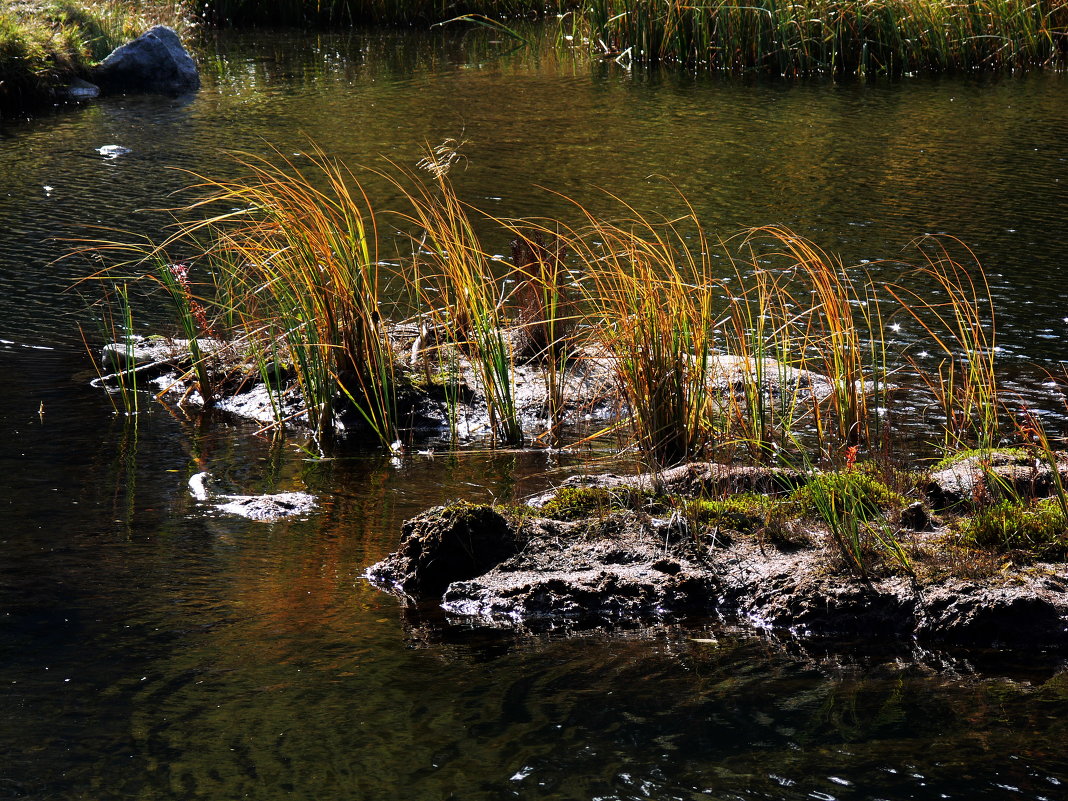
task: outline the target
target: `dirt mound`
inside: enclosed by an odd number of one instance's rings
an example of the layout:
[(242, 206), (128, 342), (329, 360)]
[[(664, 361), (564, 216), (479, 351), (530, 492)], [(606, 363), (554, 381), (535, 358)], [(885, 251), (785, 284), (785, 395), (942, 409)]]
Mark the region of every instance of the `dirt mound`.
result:
[(459, 503), (448, 507), (436, 507), (406, 522), (403, 527), (401, 545), (398, 550), (371, 568), (367, 575), (378, 583), (415, 598), (439, 597), (451, 583), (483, 574), (518, 552), (524, 540), (522, 534), (492, 507)]

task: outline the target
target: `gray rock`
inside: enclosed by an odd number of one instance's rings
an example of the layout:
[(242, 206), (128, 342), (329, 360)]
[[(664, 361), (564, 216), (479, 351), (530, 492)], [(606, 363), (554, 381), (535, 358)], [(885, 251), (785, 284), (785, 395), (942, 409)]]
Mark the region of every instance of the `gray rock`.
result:
[(97, 152), (106, 159), (114, 159), (132, 152), (131, 149), (120, 145), (106, 145), (97, 148)]
[(1013, 585), (995, 587), (981, 587), (961, 581), (951, 581), (925, 592), (915, 632), (920, 639), (934, 639), (951, 642), (1000, 646), (1037, 646), (1057, 644), (1063, 646), (1068, 637), (1068, 597), (1062, 581), (1044, 581), (1039, 577), (1029, 576), (1018, 579)]
[(95, 98), (100, 95), (100, 90), (99, 86), (76, 77), (67, 88), (66, 93), (69, 98), (78, 100)]
[[(811, 475), (805, 471), (785, 468), (696, 462), (685, 464), (655, 472), (622, 476), (611, 474), (576, 475), (564, 480), (559, 488), (590, 487), (608, 488), (621, 487), (693, 496), (702, 494), (715, 497), (731, 494), (748, 492), (774, 495), (785, 494), (807, 483)], [(557, 495), (556, 489), (527, 499), (526, 504), (540, 509)]]
[(403, 527), (401, 545), (397, 551), (368, 570), (368, 577), (377, 583), (417, 598), (439, 598), (451, 583), (474, 578), (483, 574), (518, 552), (524, 540), (524, 536), (492, 507), (458, 503), (448, 507), (436, 507), (406, 522)]
[[(150, 377), (166, 372), (178, 366), (187, 366), (189, 361), (189, 340), (133, 335), (122, 341), (105, 344), (101, 351), (101, 361), (104, 368), (114, 372), (90, 382), (95, 386), (112, 384), (121, 377), (119, 373), (135, 370), (140, 373), (148, 371)], [(218, 353), (226, 347), (226, 343), (208, 338), (201, 338), (196, 341), (203, 354)]]
[[(1014, 454), (1006, 451), (992, 451), (989, 455), (965, 457), (932, 474), (924, 490), (936, 509), (943, 509), (964, 505), (988, 502), (1002, 498), (1035, 498), (1048, 497), (1056, 492), (1057, 479), (1051, 466), (1043, 460)], [(1061, 486), (1068, 486), (1068, 454), (1057, 451), (1054, 455)]]
[(226, 499), (225, 503), (214, 504), (217, 510), (224, 513), (244, 517), (251, 520), (263, 522), (273, 522), (284, 518), (307, 513), (313, 510), (317, 505), (315, 498), (307, 493), (297, 492), (289, 492), (255, 496), (220, 496)]
[(894, 637), (978, 646), (1068, 649), (1068, 564), (1053, 563), (1001, 573), (979, 582), (952, 577), (925, 584), (905, 576), (858, 578), (832, 570), (835, 554), (828, 544), (779, 550), (757, 537), (739, 536), (715, 549), (691, 537), (667, 537), (646, 515), (625, 511), (579, 521), (559, 521), (528, 516), (508, 519), (491, 507), (458, 504), (429, 510), (405, 524), (399, 550), (368, 570), (368, 577), (385, 589), (420, 600), (438, 600), (446, 612), (488, 625), (543, 628), (575, 628), (706, 614), (761, 629), (807, 635), (877, 638)]
[(171, 94), (182, 94), (200, 89), (200, 78), (196, 65), (173, 30), (165, 26), (155, 26), (133, 41), (117, 48), (93, 70), (93, 80), (106, 92), (138, 91)]
[(307, 513), (315, 509), (318, 504), (314, 496), (301, 492), (288, 492), (260, 495), (236, 495), (216, 493), (209, 486), (212, 480), (210, 473), (202, 471), (189, 479), (189, 490), (196, 500), (211, 503), (218, 511), (262, 522), (272, 522), (285, 518)]

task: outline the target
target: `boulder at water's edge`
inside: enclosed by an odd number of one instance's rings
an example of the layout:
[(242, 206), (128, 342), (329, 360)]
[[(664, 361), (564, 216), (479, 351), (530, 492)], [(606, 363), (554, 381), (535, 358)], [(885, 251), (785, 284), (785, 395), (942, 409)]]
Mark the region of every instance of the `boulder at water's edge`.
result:
[(177, 95), (200, 89), (200, 77), (195, 63), (183, 46), (178, 36), (171, 28), (164, 26), (155, 26), (133, 41), (117, 48), (93, 70), (92, 80), (106, 92), (151, 92)]

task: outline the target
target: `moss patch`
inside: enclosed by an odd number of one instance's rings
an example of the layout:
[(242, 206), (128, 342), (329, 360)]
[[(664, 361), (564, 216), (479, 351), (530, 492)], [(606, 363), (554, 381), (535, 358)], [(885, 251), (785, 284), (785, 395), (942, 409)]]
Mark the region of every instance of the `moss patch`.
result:
[(1060, 505), (1055, 499), (1045, 499), (1030, 503), (1002, 500), (957, 521), (954, 526), (963, 545), (991, 549), (998, 552), (1032, 556), (1034, 558), (1059, 561), (1068, 559), (1068, 522)]
[(768, 521), (782, 505), (768, 496), (747, 493), (743, 493), (719, 499), (700, 499), (690, 504), (690, 514), (696, 522), (702, 525), (720, 526), (741, 533), (754, 533), (766, 526)]
[(1024, 448), (999, 448), (997, 449), (965, 449), (945, 456), (931, 468), (931, 472), (936, 472), (946, 469), (962, 462), (976, 457), (989, 459), (996, 463), (1006, 463), (1021, 462), (1033, 458)]
[(794, 549), (810, 545), (812, 541), (804, 529), (789, 518), (790, 504), (782, 499), (754, 493), (741, 493), (717, 499), (700, 499), (692, 501), (687, 505), (687, 516), (696, 523), (702, 536), (713, 538), (720, 545), (725, 532), (756, 536), (780, 549)]
[(614, 511), (629, 510), (640, 510), (650, 513), (659, 513), (668, 508), (664, 498), (659, 498), (652, 492), (626, 487), (567, 487), (559, 490), (554, 498), (544, 505), (539, 511), (540, 515), (553, 519), (567, 521), (574, 521), (605, 516)]
[(810, 482), (794, 491), (790, 496), (795, 512), (803, 517), (826, 519), (830, 516), (841, 516), (848, 513), (860, 520), (870, 520), (884, 516), (889, 511), (902, 508), (905, 504), (904, 497), (873, 476), (859, 471), (818, 474)]

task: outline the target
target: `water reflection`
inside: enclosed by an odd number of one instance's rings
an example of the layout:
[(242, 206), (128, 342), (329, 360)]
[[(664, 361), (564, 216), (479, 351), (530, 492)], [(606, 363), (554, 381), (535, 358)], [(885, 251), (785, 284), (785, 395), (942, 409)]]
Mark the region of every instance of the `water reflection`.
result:
[[(406, 461), (398, 470), (385, 454), (312, 461), (290, 444), (254, 437), (250, 427), (196, 426), (165, 413), (148, 413), (135, 430), (117, 424), (79, 495), (92, 510), (57, 517), (71, 531), (26, 531), (0, 572), (6, 612), (0, 687), (5, 708), (17, 711), (0, 722), (0, 748), (16, 756), (0, 773), (15, 797), (495, 798), (806, 798), (997, 797), (999, 784), (1018, 787), (1023, 798), (1056, 797), (1055, 781), (1068, 781), (1068, 766), (1060, 748), (1068, 715), (1068, 683), (1061, 659), (1031, 655), (924, 652), (904, 643), (871, 647), (767, 638), (706, 624), (608, 632), (535, 635), (457, 625), (425, 615), (415, 629), (390, 596), (372, 590), (357, 574), (391, 547), (400, 521), (424, 506), (458, 496), (481, 500), (531, 492), (562, 476), (530, 454), (468, 455)], [(203, 465), (243, 490), (305, 486), (323, 497), (322, 508), (307, 520), (265, 525), (207, 515), (189, 500), (183, 482)]]

